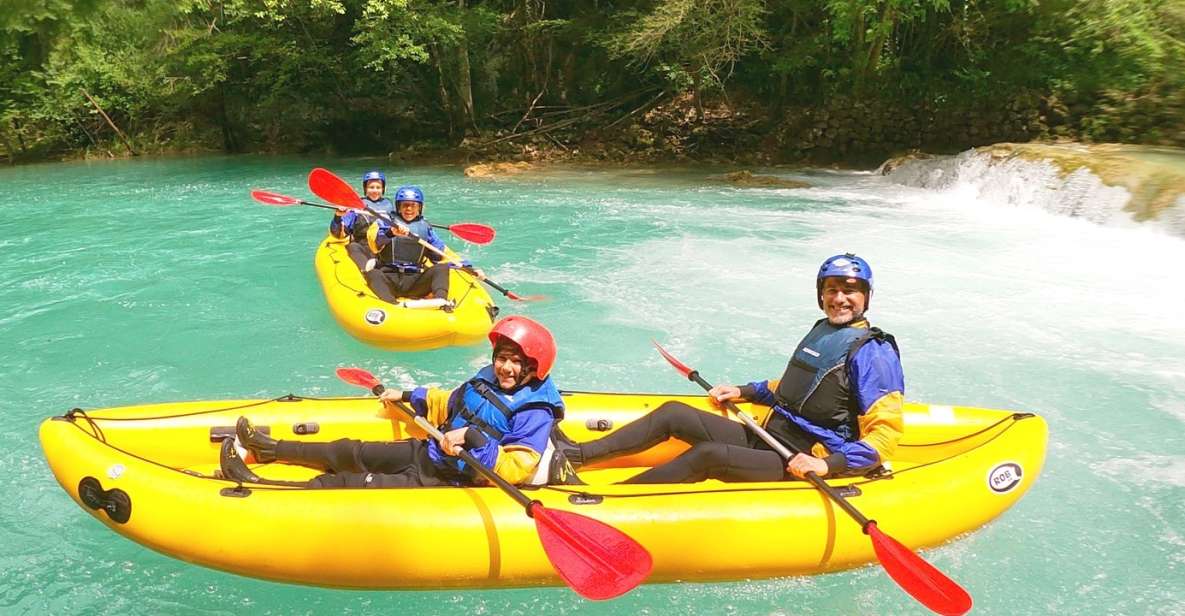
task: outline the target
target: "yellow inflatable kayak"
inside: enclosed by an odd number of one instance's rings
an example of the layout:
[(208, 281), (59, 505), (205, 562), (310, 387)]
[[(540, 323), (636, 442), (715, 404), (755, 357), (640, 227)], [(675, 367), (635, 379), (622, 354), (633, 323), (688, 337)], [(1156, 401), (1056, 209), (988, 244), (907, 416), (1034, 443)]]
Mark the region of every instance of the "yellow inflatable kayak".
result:
[[(315, 490), (234, 483), (217, 477), (220, 438), (232, 433), (236, 418), (243, 414), (276, 438), (320, 441), (348, 437), (374, 440), (406, 438), (408, 427), (386, 413), (374, 398), (306, 399), (291, 396), (272, 400), (191, 402), (71, 412), (42, 422), (39, 435), (48, 463), (60, 484), (84, 510), (115, 531), (150, 548), (193, 563), (253, 577), (320, 586), (379, 589), (424, 589), (561, 585), (523, 508), (496, 487)], [(685, 446), (670, 440), (645, 452), (579, 471), (587, 485), (552, 486), (528, 491), (549, 509), (573, 511), (614, 526), (640, 542), (654, 556), (651, 582), (736, 580), (819, 573), (859, 566), (876, 560), (870, 541), (847, 515), (806, 482), (613, 485), (682, 451)], [(906, 407), (904, 439), (886, 475), (828, 480), (885, 532), (913, 549), (938, 545), (992, 521), (1027, 492), (1042, 470), (1048, 430), (1043, 418), (1027, 413), (910, 403)], [(613, 430), (671, 398), (705, 408), (705, 397), (567, 392), (564, 428), (575, 440), (589, 440)], [(318, 471), (275, 463), (253, 467), (260, 475), (275, 479), (312, 478)], [(741, 406), (760, 418), (768, 407)], [(442, 541), (453, 547), (442, 558)]]
[[(477, 278), (456, 268), (450, 271), (449, 298), (457, 305), (451, 313), (435, 308), (410, 308), (390, 303), (378, 298), (368, 286), (361, 271), (347, 253), (345, 241), (328, 236), (319, 246), (315, 256), (314, 266), (331, 313), (344, 330), (359, 340), (388, 350), (405, 351), (426, 350), (452, 345), (467, 345), (483, 341), (490, 330), (498, 309)], [(457, 256), (448, 250), (450, 257)]]

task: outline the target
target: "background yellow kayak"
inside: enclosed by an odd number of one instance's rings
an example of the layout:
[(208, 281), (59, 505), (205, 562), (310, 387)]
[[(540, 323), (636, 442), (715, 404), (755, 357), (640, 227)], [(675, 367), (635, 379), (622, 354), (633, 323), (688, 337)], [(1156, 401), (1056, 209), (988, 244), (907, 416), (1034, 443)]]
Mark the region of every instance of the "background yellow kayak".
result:
[[(449, 298), (457, 304), (452, 313), (435, 308), (406, 308), (379, 299), (367, 285), (362, 273), (347, 253), (345, 241), (329, 236), (319, 244), (314, 261), (315, 269), (331, 313), (345, 331), (363, 342), (389, 350), (404, 351), (426, 350), (452, 345), (469, 345), (484, 341), (498, 310), (489, 294), (474, 275), (454, 268), (450, 270)], [(448, 255), (456, 257), (452, 251), (445, 249)]]

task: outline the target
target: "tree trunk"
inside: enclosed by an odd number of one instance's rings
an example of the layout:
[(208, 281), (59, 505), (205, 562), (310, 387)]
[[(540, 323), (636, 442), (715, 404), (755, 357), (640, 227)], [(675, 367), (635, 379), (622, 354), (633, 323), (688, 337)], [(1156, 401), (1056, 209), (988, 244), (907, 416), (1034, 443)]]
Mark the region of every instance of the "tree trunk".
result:
[[(460, 46), (457, 54), (459, 67), (457, 73), (459, 94), (468, 125), (475, 136), (480, 134), (476, 121), (471, 80), (471, 71), (467, 41), (463, 37), (460, 42)], [(466, 8), (466, 0), (458, 0), (458, 6), (463, 12)]]
[(455, 112), (449, 94), (447, 84), (446, 73), (441, 63), (440, 59), (439, 48), (433, 44), (430, 54), (429, 54), (437, 71), (438, 75), (439, 93), (442, 107), (448, 120), (448, 140), (453, 143), (456, 139), (456, 129), (454, 119)]
[(569, 93), (569, 89), (576, 85), (576, 52), (574, 48), (567, 53), (559, 74), (558, 95), (560, 102), (566, 105), (570, 105)]
[(128, 151), (134, 157), (138, 153), (134, 150), (124, 134), (87, 91), (83, 88), (82, 92), (84, 95), (98, 111), (102, 116), (109, 126), (113, 129)]
[(691, 74), (693, 81), (693, 98), (698, 114), (698, 120), (701, 124), (705, 122), (705, 113), (702, 101), (702, 81), (699, 67), (696, 67), (691, 70)]
[(15, 118), (10, 120), (10, 124), (17, 139), (20, 153), (23, 155), (27, 152), (27, 147), (22, 134), (20, 125)]
[(83, 119), (79, 118), (71, 110), (71, 117), (73, 117), (81, 130), (82, 130), (88, 139), (92, 146), (98, 146), (97, 142), (90, 132), (86, 127)]
[(229, 115), (227, 111), (225, 83), (219, 83), (218, 117), (223, 139), (224, 151), (228, 153), (235, 153), (239, 151), (240, 146), (230, 122)]
[(885, 14), (881, 17), (877, 32), (870, 45), (866, 63), (863, 70), (863, 74), (867, 77), (879, 62), (879, 59), (888, 38), (892, 33), (896, 26), (895, 22), (896, 16), (894, 9), (891, 7), (886, 7)]
[(13, 165), (16, 161), (16, 148), (12, 140), (12, 136), (8, 130), (0, 130), (3, 133), (6, 145), (6, 152), (8, 160), (8, 164)]

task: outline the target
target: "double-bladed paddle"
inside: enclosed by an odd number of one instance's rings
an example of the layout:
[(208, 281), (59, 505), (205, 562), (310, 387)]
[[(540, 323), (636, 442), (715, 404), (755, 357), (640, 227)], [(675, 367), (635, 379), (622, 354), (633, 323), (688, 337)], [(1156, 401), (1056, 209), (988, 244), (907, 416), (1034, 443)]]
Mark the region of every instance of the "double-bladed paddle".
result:
[[(347, 209), (364, 212), (368, 215), (382, 217), (380, 213), (367, 209), (360, 204), (356, 207), (350, 208), (307, 201), (270, 191), (252, 190), (251, 197), (264, 205), (283, 206), (302, 205), (334, 210)], [(495, 236), (495, 231), (492, 227), (477, 223), (458, 223), (450, 225), (431, 224), (432, 227), (447, 230), (462, 240), (475, 244), (484, 245), (491, 243)]]
[[(652, 558), (647, 550), (626, 534), (600, 521), (572, 512), (545, 508), (539, 501), (530, 499), (519, 489), (483, 465), (464, 449), (458, 449), (458, 457), (522, 505), (527, 515), (533, 519), (543, 548), (556, 572), (576, 592), (588, 599), (599, 600), (614, 598), (631, 590), (648, 576), (652, 568)], [(376, 396), (382, 394), (385, 388), (374, 375), (360, 368), (338, 368), (336, 374), (345, 382), (367, 389)], [(417, 414), (400, 401), (394, 400), (394, 404), (430, 436), (443, 443), (444, 435), (424, 417)]]
[[(310, 172), (308, 183), (310, 190), (321, 198), (333, 204), (353, 209), (357, 209), (362, 204), (361, 198), (349, 183), (324, 168), (315, 168)], [(540, 301), (547, 298), (541, 295), (521, 296), (481, 275), (480, 280), (512, 300), (517, 301)], [(443, 252), (417, 236), (410, 234), (426, 248), (474, 274), (474, 270), (452, 260)], [(394, 221), (384, 216), (384, 218), (393, 224), (399, 225), (398, 221)], [(375, 212), (362, 205), (366, 211)]]
[[(807, 472), (804, 477), (826, 495), (858, 523), (865, 534), (870, 537), (878, 559), (890, 576), (903, 589), (926, 607), (937, 613), (947, 615), (962, 615), (972, 608), (972, 600), (968, 593), (959, 585), (908, 548), (880, 530), (875, 521), (865, 517), (842, 495), (813, 472)], [(765, 442), (788, 461), (795, 454), (760, 426), (755, 420), (730, 401), (723, 401), (724, 406), (736, 415)], [(655, 341), (654, 345), (662, 356), (678, 371), (708, 392), (713, 386), (700, 376), (698, 371), (682, 363)]]

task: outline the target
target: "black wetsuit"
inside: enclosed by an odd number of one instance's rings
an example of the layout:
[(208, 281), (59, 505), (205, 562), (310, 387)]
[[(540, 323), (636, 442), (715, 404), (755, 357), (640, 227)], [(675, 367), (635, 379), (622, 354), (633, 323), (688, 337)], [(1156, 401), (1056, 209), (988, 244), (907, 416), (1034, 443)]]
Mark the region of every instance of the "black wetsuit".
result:
[(412, 298), (421, 298), (431, 294), (442, 299), (447, 299), (449, 284), (449, 267), (444, 264), (436, 264), (418, 272), (404, 272), (384, 266), (380, 266), (364, 274), (369, 285), (378, 297), (390, 303), (395, 303), (399, 297)]
[(318, 443), (281, 440), (276, 445), (277, 459), (327, 471), (307, 482), (309, 488), (350, 488), (369, 487), (382, 488), (457, 485), (463, 480), (459, 473), (454, 473), (433, 463), (429, 456), (426, 441), (410, 439), (391, 442), (367, 442), (351, 439), (340, 439), (332, 442)]
[(652, 412), (624, 426), (616, 432), (603, 438), (579, 445), (584, 464), (623, 455), (638, 453), (673, 437), (692, 445), (690, 449), (670, 461), (628, 479), (625, 483), (672, 483), (695, 482), (711, 478), (731, 482), (777, 481), (787, 478), (784, 460), (743, 425), (720, 416), (702, 411), (680, 402), (668, 401)]

